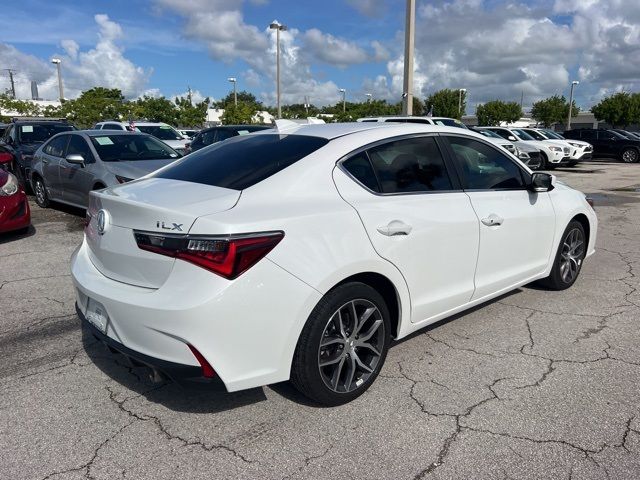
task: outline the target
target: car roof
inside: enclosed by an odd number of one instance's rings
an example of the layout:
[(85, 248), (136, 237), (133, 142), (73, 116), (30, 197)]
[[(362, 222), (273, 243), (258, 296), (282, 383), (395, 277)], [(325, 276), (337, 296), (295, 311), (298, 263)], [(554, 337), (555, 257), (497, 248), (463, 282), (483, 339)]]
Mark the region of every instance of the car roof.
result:
[(251, 135), (287, 134), (291, 134), (313, 136), (331, 140), (336, 138), (367, 131), (375, 130), (394, 129), (394, 135), (401, 135), (405, 130), (407, 134), (416, 133), (441, 133), (470, 134), (482, 138), (486, 138), (479, 134), (470, 130), (457, 127), (435, 125), (418, 123), (368, 122), (351, 122), (347, 123), (311, 124), (299, 124), (279, 130), (277, 128), (259, 131)]
[(141, 132), (135, 132), (122, 130), (118, 130), (114, 129), (112, 130), (106, 129), (98, 130), (86, 129), (88, 130), (83, 130), (72, 132), (77, 133), (83, 134), (90, 137), (102, 136), (107, 135), (139, 135), (148, 136), (148, 134)]

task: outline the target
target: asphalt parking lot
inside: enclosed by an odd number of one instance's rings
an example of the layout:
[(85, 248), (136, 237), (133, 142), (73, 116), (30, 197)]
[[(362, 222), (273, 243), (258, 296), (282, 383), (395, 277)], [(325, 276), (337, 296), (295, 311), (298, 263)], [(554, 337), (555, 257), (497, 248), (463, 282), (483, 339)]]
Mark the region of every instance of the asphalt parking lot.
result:
[(24, 237), (0, 236), (0, 479), (33, 479), (322, 478), (439, 479), (636, 479), (640, 477), (640, 184), (640, 165), (593, 162), (555, 172), (562, 180), (594, 197), (600, 223), (596, 254), (587, 261), (578, 282), (567, 292), (549, 292), (530, 286), (434, 326), (392, 347), (379, 379), (366, 394), (350, 404), (329, 410), (310, 405), (287, 384), (229, 394), (197, 386), (184, 390), (172, 384), (152, 384), (144, 369), (128, 367), (122, 358), (114, 357), (82, 330), (74, 309), (74, 299), (68, 265), (69, 257), (82, 238), (83, 212), (60, 206), (43, 211), (32, 202), (34, 229)]

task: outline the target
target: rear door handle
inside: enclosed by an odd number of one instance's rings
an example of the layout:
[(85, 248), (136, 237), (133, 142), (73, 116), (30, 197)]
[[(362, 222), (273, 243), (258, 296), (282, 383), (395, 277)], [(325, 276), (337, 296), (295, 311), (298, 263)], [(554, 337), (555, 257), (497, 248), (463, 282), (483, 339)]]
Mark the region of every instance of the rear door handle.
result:
[(377, 228), (378, 232), (386, 236), (408, 235), (411, 232), (412, 228), (411, 226), (401, 221), (397, 220), (393, 220), (386, 225)]
[(488, 217), (484, 218), (481, 220), (484, 225), (489, 226), (500, 226), (504, 222), (503, 218), (493, 213), (488, 216)]

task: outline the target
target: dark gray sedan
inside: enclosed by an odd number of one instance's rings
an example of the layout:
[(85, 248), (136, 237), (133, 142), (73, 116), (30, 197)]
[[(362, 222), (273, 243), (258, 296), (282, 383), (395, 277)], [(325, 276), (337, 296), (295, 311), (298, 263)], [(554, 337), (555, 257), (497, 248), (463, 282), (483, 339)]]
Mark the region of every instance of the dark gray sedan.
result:
[(35, 152), (29, 179), (38, 205), (44, 208), (48, 206), (51, 200), (83, 208), (87, 208), (89, 192), (133, 180), (152, 172), (179, 158), (180, 154), (164, 143), (150, 135), (136, 132), (101, 130), (88, 130), (60, 133), (45, 143)]

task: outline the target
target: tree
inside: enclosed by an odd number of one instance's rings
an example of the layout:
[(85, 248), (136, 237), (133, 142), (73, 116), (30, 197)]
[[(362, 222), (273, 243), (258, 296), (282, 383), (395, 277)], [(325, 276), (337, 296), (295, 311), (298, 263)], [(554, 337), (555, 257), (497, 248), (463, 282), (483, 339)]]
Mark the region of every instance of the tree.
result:
[(64, 101), (60, 108), (60, 115), (65, 117), (77, 126), (81, 128), (91, 128), (96, 122), (108, 119), (119, 119), (125, 110), (124, 103), (124, 97), (119, 89), (110, 89), (102, 87), (96, 87), (81, 93), (77, 99)]
[(146, 95), (129, 104), (130, 110), (126, 113), (134, 119), (143, 119), (156, 122), (162, 122), (177, 126), (178, 122), (178, 110), (173, 102), (164, 97), (151, 97)]
[(640, 94), (631, 94), (627, 92), (619, 92), (603, 99), (597, 104), (590, 109), (598, 120), (604, 121), (613, 127), (621, 127), (625, 128), (630, 124), (640, 122)]
[(177, 125), (187, 127), (197, 127), (203, 125), (206, 120), (209, 102), (209, 98), (206, 98), (201, 102), (194, 104), (187, 98), (179, 97), (174, 100), (177, 107)]
[[(433, 111), (433, 115), (460, 119), (466, 110), (466, 91), (461, 91), (458, 89), (442, 89), (430, 95), (425, 101), (425, 111), (428, 112)], [(460, 95), (462, 95), (462, 100), (461, 107), (459, 110)]]
[(253, 116), (256, 111), (253, 105), (243, 102), (238, 101), (237, 107), (233, 102), (226, 105), (224, 113), (221, 118), (222, 124), (228, 125), (251, 124)]
[[(564, 122), (567, 119), (569, 111), (569, 104), (565, 97), (563, 96), (554, 95), (554, 96), (536, 102), (532, 105), (531, 116), (539, 122), (543, 123), (544, 126), (549, 127), (556, 123)], [(576, 116), (579, 112), (579, 107), (573, 101), (572, 116)]]
[[(256, 111), (265, 109), (262, 102), (258, 101), (252, 93), (243, 90), (237, 92), (237, 98), (238, 104), (243, 103), (250, 105)], [(215, 103), (216, 108), (225, 108), (229, 104), (234, 104), (234, 95), (232, 91), (224, 97)]]
[(519, 103), (515, 102), (505, 102), (498, 100), (494, 100), (478, 106), (477, 111), (478, 124), (485, 126), (494, 126), (498, 125), (502, 122), (513, 123), (522, 117), (522, 110)]

